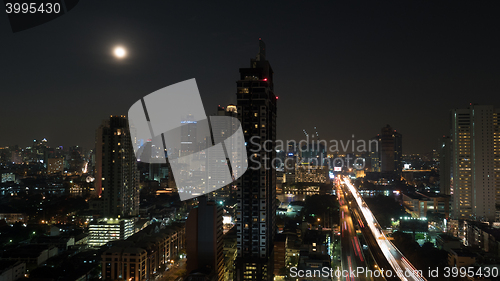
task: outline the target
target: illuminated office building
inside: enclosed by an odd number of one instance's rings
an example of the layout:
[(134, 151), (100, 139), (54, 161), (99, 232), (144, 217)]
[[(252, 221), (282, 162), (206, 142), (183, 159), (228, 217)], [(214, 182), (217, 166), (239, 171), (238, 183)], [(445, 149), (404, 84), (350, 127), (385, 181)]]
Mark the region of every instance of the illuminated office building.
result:
[(452, 213), (454, 218), (493, 221), (495, 217), (495, 204), (500, 204), (500, 128), (499, 123), (500, 109), (496, 109), (492, 106), (472, 105), (465, 109), (452, 109), (451, 114), (451, 130), (452, 154), (451, 158), (452, 172), (451, 184), (452, 190)]
[(89, 236), (88, 245), (91, 247), (99, 247), (111, 241), (116, 240), (123, 240), (129, 237), (134, 234), (134, 220), (130, 219), (121, 219), (105, 218), (95, 222), (89, 223)]

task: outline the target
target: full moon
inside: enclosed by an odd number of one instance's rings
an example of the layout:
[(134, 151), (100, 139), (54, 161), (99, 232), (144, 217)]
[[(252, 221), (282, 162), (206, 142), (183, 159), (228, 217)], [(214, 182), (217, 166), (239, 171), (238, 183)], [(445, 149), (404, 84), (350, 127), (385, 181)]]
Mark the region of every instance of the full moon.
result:
[(122, 47), (115, 47), (113, 51), (115, 57), (120, 58), (118, 59), (124, 58), (127, 54), (126, 50)]

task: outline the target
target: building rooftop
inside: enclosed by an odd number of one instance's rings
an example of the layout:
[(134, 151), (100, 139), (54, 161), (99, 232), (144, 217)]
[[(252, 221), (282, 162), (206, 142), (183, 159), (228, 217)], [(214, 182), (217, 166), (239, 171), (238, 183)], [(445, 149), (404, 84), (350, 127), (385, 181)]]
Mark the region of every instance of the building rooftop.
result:
[(474, 259), (477, 255), (476, 254), (469, 251), (465, 249), (452, 249), (451, 251), (455, 253), (456, 253), (457, 256), (464, 257), (474, 257)]
[(2, 258), (35, 258), (39, 256), (42, 252), (46, 250), (51, 249), (51, 247), (46, 245), (40, 244), (30, 244), (23, 246), (19, 247), (6, 251), (2, 254)]
[(457, 237), (455, 237), (448, 234), (442, 233), (444, 234), (438, 234), (438, 237), (445, 242), (447, 242), (462, 241)]
[(7, 269), (11, 268), (13, 266), (17, 263), (21, 263), (19, 261), (15, 260), (0, 260), (0, 273)]
[(500, 241), (500, 229), (494, 228), (492, 226), (485, 223), (473, 221), (467, 221), (467, 224), (470, 224), (475, 226), (482, 230), (482, 231), (487, 233), (493, 236), (496, 240), (496, 241)]

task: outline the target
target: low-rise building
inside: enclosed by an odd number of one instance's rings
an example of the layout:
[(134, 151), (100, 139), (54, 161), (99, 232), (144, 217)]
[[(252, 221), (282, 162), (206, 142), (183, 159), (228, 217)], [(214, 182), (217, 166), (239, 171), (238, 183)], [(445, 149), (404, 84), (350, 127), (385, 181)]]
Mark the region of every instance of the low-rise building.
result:
[(23, 277), (26, 271), (26, 264), (23, 262), (13, 260), (11, 261), (0, 261), (0, 281), (14, 281), (19, 279)]
[(309, 253), (320, 254), (329, 254), (328, 250), (329, 250), (328, 238), (327, 235), (322, 232), (315, 230), (311, 230), (306, 232), (303, 239), (301, 250), (301, 252), (305, 250)]
[(470, 266), (476, 263), (476, 254), (473, 253), (469, 251), (462, 249), (451, 249), (448, 254), (448, 265), (451, 267), (465, 267)]
[(494, 228), (488, 224), (479, 222), (471, 221), (465, 221), (464, 226), (466, 235), (465, 236), (467, 245), (472, 246), (477, 246), (485, 252), (497, 257), (500, 257), (500, 229)]
[(4, 252), (0, 260), (19, 261), (25, 263), (27, 269), (33, 269), (47, 261), (48, 259), (57, 255), (58, 253), (58, 248), (51, 245), (41, 245), (32, 244), (8, 250)]
[(102, 276), (104, 280), (146, 280), (146, 275), (147, 251), (138, 247), (114, 246), (102, 254)]
[(4, 220), (7, 222), (5, 223), (12, 224), (18, 222), (26, 222), (27, 220), (26, 214), (22, 213), (0, 213), (0, 220)]
[(105, 218), (89, 224), (89, 234), (88, 245), (91, 247), (99, 247), (111, 241), (117, 240), (121, 240), (126, 239), (134, 234), (134, 220), (130, 219), (115, 219), (111, 218), (109, 219)]
[(68, 248), (74, 245), (75, 245), (75, 238), (73, 237), (50, 236), (40, 236), (34, 239), (33, 238), (32, 244), (37, 244), (41, 245), (54, 246), (58, 248), (60, 253), (61, 252), (70, 249)]
[[(295, 182), (314, 183), (330, 183), (329, 172), (329, 166), (298, 166), (295, 172)], [(288, 177), (287, 180), (288, 182)]]
[(449, 218), (450, 207), (449, 203), (450, 199), (450, 196), (438, 194), (428, 193), (424, 193), (416, 192), (409, 194), (403, 194), (403, 202), (404, 206), (408, 212), (412, 214), (413, 217), (417, 218), (421, 218), (426, 217), (432, 213), (443, 215), (445, 218)]
[(127, 280), (134, 278), (131, 280), (149, 280), (164, 270), (169, 263), (179, 257), (180, 251), (184, 249), (185, 245), (185, 230), (184, 225), (179, 225), (163, 227), (159, 224), (152, 224), (123, 241), (118, 241), (110, 242), (111, 247), (102, 254), (102, 275), (104, 280), (114, 280), (120, 278)]
[(459, 238), (446, 234), (439, 234), (436, 238), (436, 245), (438, 249), (441, 249), (450, 252), (451, 249), (459, 249), (463, 246)]
[(332, 278), (323, 274), (324, 270), (329, 273), (331, 268), (331, 263), (330, 256), (325, 254), (312, 254), (307, 252), (301, 251), (300, 262), (299, 260), (298, 270), (302, 270), (306, 273), (302, 276), (298, 275), (297, 276), (296, 280), (301, 281), (331, 281)]

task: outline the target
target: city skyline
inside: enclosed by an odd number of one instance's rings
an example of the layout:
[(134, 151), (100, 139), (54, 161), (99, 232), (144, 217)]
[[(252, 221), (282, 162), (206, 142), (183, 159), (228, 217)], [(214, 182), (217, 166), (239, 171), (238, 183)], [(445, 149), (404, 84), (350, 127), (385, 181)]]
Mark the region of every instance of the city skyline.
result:
[[(489, 35), (498, 21), (492, 14), (497, 4), (493, 2), (482, 3), (474, 13), (464, 1), (445, 2), (438, 4), (410, 2), (405, 7), (392, 2), (354, 7), (343, 4), (320, 4), (323, 11), (316, 14), (306, 13), (296, 22), (291, 15), (298, 13), (301, 7), (283, 7), (275, 3), (266, 5), (266, 10), (256, 15), (260, 20), (250, 28), (244, 22), (252, 14), (241, 9), (239, 17), (225, 12), (235, 7), (175, 4), (178, 13), (159, 19), (161, 11), (172, 11), (167, 4), (159, 4), (157, 11), (146, 12), (145, 8), (125, 1), (122, 6), (116, 7), (111, 3), (100, 3), (102, 11), (90, 2), (81, 3), (71, 11), (70, 15), (13, 35), (8, 24), (0, 25), (0, 35), (7, 39), (0, 47), (5, 63), (0, 68), (5, 104), (24, 105), (22, 114), (15, 105), (0, 112), (4, 134), (0, 146), (16, 145), (27, 146), (32, 138), (46, 138), (53, 144), (68, 146), (78, 145), (88, 148), (93, 147), (93, 128), (110, 115), (122, 115), (135, 100), (159, 88), (193, 77), (197, 78), (205, 107), (212, 108), (219, 104), (236, 103), (232, 93), (236, 77), (232, 70), (245, 62), (244, 58), (255, 54), (254, 41), (261, 37), (271, 46), (267, 52), (274, 58), (274, 68), (281, 70), (276, 79), (280, 86), (281, 117), (278, 121), (278, 139), (301, 139), (302, 129), (311, 130), (316, 126), (323, 139), (349, 139), (352, 134), (362, 139), (371, 138), (381, 124), (390, 124), (405, 135), (404, 153), (423, 153), (438, 148), (439, 138), (447, 132), (447, 112), (453, 108), (461, 108), (471, 103), (500, 105), (496, 72), (498, 38)], [(112, 52), (114, 45), (122, 45), (128, 49), (127, 57), (121, 60), (114, 59)], [(309, 119), (302, 116), (326, 111), (330, 113), (327, 117)], [(205, 9), (215, 9), (215, 15), (204, 15)], [(90, 10), (94, 21), (86, 21)], [(111, 24), (106, 24), (110, 18), (117, 19)], [(6, 122), (15, 116), (16, 122)], [(455, 13), (444, 14), (451, 8)], [(68, 34), (62, 39), (58, 33)]]
[(49, 280), (208, 281), (333, 281), (391, 281), (500, 280), (500, 115), (498, 35), (500, 1), (449, 0), (424, 2), (418, 0), (374, 2), (237, 2), (99, 1), (57, 0), (53, 3), (12, 3), (5, 0), (5, 13), (0, 13), (0, 61), (0, 91), (3, 95), (0, 121), (0, 280), (25, 281)]

